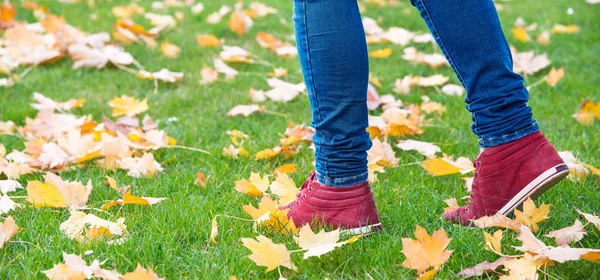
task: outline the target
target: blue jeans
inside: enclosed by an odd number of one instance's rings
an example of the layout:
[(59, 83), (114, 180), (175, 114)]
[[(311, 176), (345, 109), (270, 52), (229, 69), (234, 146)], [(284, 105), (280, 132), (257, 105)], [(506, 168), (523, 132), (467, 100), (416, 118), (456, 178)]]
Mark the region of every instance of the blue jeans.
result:
[[(366, 101), (369, 69), (366, 42), (361, 18), (356, 0), (294, 0), (294, 19), (298, 53), (310, 101), (313, 120), (311, 124), (316, 130), (314, 138), (317, 181), (329, 186), (346, 186), (364, 182), (368, 177), (366, 152), (372, 144), (366, 129), (368, 125), (368, 112)], [(528, 93), (523, 84), (523, 78), (512, 70), (512, 57), (492, 0), (411, 0), (412, 4), (417, 8), (460, 81), (467, 91), (466, 107), (472, 114), (472, 130), (478, 137), (480, 146), (484, 148), (496, 146), (518, 139), (538, 131), (538, 125), (532, 118), (531, 108), (527, 106)]]

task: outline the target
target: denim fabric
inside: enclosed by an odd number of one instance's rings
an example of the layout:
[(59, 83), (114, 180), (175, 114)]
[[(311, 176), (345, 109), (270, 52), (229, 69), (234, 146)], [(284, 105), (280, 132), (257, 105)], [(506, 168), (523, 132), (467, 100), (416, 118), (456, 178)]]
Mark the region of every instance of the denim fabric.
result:
[[(320, 183), (330, 186), (348, 186), (364, 182), (368, 178), (366, 152), (371, 146), (369, 135), (365, 130), (368, 125), (368, 110), (366, 104), (366, 94), (368, 83), (368, 55), (362, 22), (356, 0), (293, 0), (295, 29), (299, 58), (308, 92), (313, 120), (311, 124), (316, 130), (314, 138), (317, 179)], [(492, 0), (411, 0), (412, 4), (417, 7), (441, 49), (467, 92), (466, 102), (473, 119), (472, 131), (478, 135), (480, 146), (484, 148), (501, 145), (536, 132), (539, 128), (533, 119), (531, 110), (527, 105), (528, 93), (523, 84), (523, 78), (512, 71), (512, 58)]]

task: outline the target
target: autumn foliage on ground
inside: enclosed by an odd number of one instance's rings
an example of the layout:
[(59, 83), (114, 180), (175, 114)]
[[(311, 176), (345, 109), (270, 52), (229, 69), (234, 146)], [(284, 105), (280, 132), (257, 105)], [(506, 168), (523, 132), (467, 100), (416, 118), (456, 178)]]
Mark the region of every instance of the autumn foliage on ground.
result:
[(576, 88), (573, 83), (595, 79), (594, 65), (584, 67), (566, 63), (578, 55), (564, 52), (570, 40), (589, 40), (589, 34), (600, 32), (583, 9), (599, 9), (598, 0), (578, 0), (577, 8), (559, 9), (567, 16), (542, 18), (521, 13), (514, 2), (497, 1), (496, 5), (505, 26), (513, 54), (514, 70), (524, 76), (534, 102), (549, 101), (533, 108), (546, 134), (557, 140), (560, 155), (570, 167), (570, 177), (538, 202), (528, 200), (508, 218), (499, 214), (474, 220), (471, 228), (455, 227), (440, 219), (441, 212), (468, 203), (477, 146), (468, 128), (469, 120), (462, 101), (466, 93), (411, 5), (392, 0), (360, 0), (372, 69), (366, 94), (373, 147), (368, 152), (369, 177), (383, 218), (384, 232), (373, 236), (348, 236), (342, 229), (296, 227), (280, 207), (295, 200), (301, 183), (312, 168), (313, 130), (309, 125), (308, 105), (292, 32), (291, 1), (224, 1), (180, 0), (116, 2), (74, 1), (0, 1), (0, 142), (0, 257), (0, 274), (12, 278), (85, 279), (167, 279), (214, 277), (235, 279), (256, 278), (461, 278), (493, 276), (502, 279), (536, 279), (550, 275), (571, 277), (591, 274), (573, 269), (579, 266), (597, 268), (600, 261), (600, 223), (597, 191), (600, 174), (598, 167), (600, 103), (597, 87)]

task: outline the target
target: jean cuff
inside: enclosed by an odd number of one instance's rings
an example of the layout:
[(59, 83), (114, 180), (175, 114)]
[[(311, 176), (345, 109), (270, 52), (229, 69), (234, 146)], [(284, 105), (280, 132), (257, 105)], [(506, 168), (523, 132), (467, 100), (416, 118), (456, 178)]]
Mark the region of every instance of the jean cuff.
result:
[(367, 172), (354, 176), (342, 178), (333, 178), (323, 175), (318, 172), (316, 172), (317, 181), (322, 184), (326, 186), (333, 187), (346, 187), (355, 185), (363, 183), (368, 180), (368, 172)]
[(526, 127), (515, 132), (497, 137), (485, 137), (479, 139), (479, 143), (480, 147), (484, 148), (488, 148), (505, 144), (524, 137), (534, 133), (540, 130), (538, 125), (536, 121), (533, 121), (532, 124)]

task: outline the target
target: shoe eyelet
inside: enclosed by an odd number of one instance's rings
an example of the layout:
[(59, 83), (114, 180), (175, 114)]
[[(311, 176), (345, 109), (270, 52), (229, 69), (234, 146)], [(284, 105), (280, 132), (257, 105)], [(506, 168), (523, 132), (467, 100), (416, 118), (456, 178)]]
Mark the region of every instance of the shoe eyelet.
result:
[(465, 211), (465, 213), (468, 213), (470, 210), (470, 208), (466, 208)]
[(306, 194), (303, 194), (303, 198), (306, 199), (307, 195), (306, 197)]
[(309, 187), (308, 191), (311, 192), (313, 191), (312, 187)]
[(297, 206), (300, 206), (300, 202), (298, 200), (296, 203)]
[(478, 177), (479, 174), (476, 170), (474, 173), (474, 177)]

